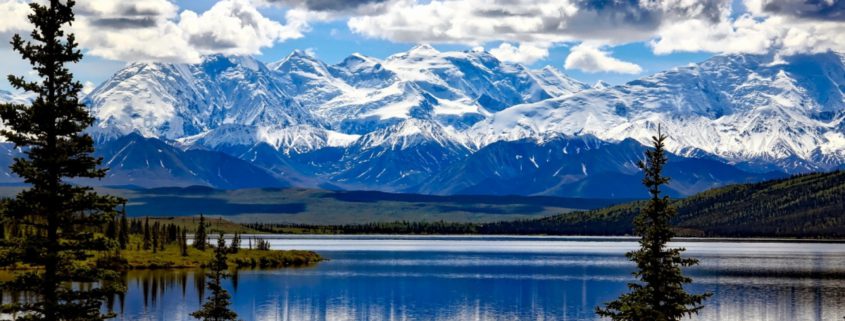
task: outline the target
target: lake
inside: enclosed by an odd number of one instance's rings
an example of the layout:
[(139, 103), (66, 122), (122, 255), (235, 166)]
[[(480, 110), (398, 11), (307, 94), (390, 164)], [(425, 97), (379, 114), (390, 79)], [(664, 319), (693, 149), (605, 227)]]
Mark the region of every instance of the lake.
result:
[[(382, 236), (262, 236), (270, 239), (273, 248), (314, 250), (330, 260), (308, 268), (239, 271), (225, 286), (233, 295), (233, 307), (243, 321), (286, 320), (297, 321), (320, 320), (600, 320), (594, 314), (595, 307), (613, 299), (626, 290), (634, 266), (623, 255), (637, 246), (636, 240), (629, 238), (556, 237)], [(691, 320), (749, 321), (760, 320), (783, 321), (842, 320), (845, 315), (845, 244), (778, 241), (754, 241), (681, 239), (671, 245), (687, 248), (686, 255), (701, 258), (701, 264), (686, 271), (696, 282), (688, 289), (694, 292), (710, 291), (714, 294), (706, 303), (706, 308)], [(135, 271), (128, 275), (129, 290), (122, 302), (115, 302), (115, 310), (122, 311), (119, 320), (195, 320), (187, 314), (198, 309), (202, 292), (200, 271)]]

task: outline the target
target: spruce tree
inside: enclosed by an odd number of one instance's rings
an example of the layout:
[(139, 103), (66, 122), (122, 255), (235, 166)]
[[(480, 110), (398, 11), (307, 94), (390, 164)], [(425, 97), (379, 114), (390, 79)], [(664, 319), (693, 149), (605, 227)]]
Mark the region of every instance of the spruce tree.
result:
[(150, 250), (152, 245), (151, 244), (151, 234), (149, 222), (149, 218), (147, 217), (144, 224), (143, 229), (143, 249), (146, 250)]
[(692, 266), (698, 263), (697, 259), (681, 257), (684, 248), (667, 248), (667, 244), (674, 236), (670, 223), (675, 214), (675, 210), (671, 205), (668, 196), (661, 196), (661, 187), (669, 182), (669, 178), (661, 174), (667, 162), (664, 147), (666, 137), (658, 127), (658, 136), (651, 138), (655, 149), (646, 151), (646, 160), (638, 164), (645, 174), (643, 181), (651, 197), (648, 203), (634, 219), (635, 231), (640, 235), (640, 248), (625, 255), (636, 264), (638, 269), (633, 274), (639, 282), (628, 284), (630, 292), (622, 295), (615, 301), (607, 303), (605, 307), (596, 309), (598, 315), (617, 321), (676, 321), (699, 312), (703, 302), (711, 294), (688, 294), (683, 286), (692, 282), (690, 278), (683, 275), (682, 268)]
[(125, 210), (125, 205), (124, 210), (121, 215), (118, 242), (121, 249), (124, 250), (127, 248), (129, 241), (129, 231), (130, 227), (127, 221)]
[(165, 246), (167, 242), (167, 234), (166, 230), (163, 225), (160, 231), (161, 236), (159, 238), (159, 249), (160, 251), (164, 251), (165, 250)]
[(153, 253), (157, 252), (159, 248), (159, 238), (160, 234), (159, 229), (159, 224), (157, 221), (153, 226), (151, 234), (152, 236), (152, 249)]
[(105, 234), (107, 238), (114, 240), (117, 240), (117, 232), (118, 234), (117, 227), (117, 223), (116, 219), (111, 219), (113, 220), (109, 220), (106, 230)]
[(96, 251), (111, 252), (117, 244), (96, 231), (96, 227), (103, 226), (114, 218), (116, 205), (121, 201), (114, 197), (96, 194), (91, 188), (67, 183), (67, 178), (102, 178), (107, 170), (99, 168), (102, 159), (93, 157), (93, 139), (82, 131), (95, 121), (78, 99), (82, 86), (69, 71), (67, 65), (79, 62), (82, 56), (73, 34), (66, 34), (65, 30), (74, 20), (74, 0), (51, 0), (30, 2), (31, 13), (27, 19), (35, 26), (28, 41), (14, 34), (11, 47), (31, 64), (39, 79), (32, 81), (20, 76), (8, 76), (11, 86), (36, 95), (30, 104), (0, 104), (0, 116), (6, 126), (0, 133), (27, 156), (15, 159), (11, 169), (30, 186), (4, 205), (3, 219), (17, 229), (15, 235), (0, 243), (0, 265), (7, 266), (22, 263), (34, 269), (16, 273), (14, 280), (0, 283), (0, 291), (26, 294), (26, 299), (8, 302), (2, 306), (2, 313), (29, 320), (102, 320), (112, 315), (101, 313), (102, 302), (122, 290), (118, 274), (109, 269), (84, 263)]
[(187, 234), (186, 229), (182, 229), (181, 233), (180, 248), (181, 252), (181, 256), (185, 257), (189, 256), (188, 255)]
[(217, 246), (215, 249), (215, 253), (214, 257), (208, 266), (210, 273), (208, 276), (207, 288), (212, 292), (203, 305), (202, 309), (191, 314), (195, 318), (205, 321), (233, 321), (237, 320), (237, 314), (230, 309), (230, 296), (226, 290), (222, 287), (222, 280), (228, 277), (227, 251), (224, 236), (221, 232), (218, 238)]
[(233, 253), (238, 253), (241, 243), (241, 239), (240, 234), (236, 233), (235, 233), (231, 241), (230, 248), (230, 252)]
[(203, 214), (200, 215), (199, 224), (197, 230), (194, 236), (194, 241), (193, 246), (197, 249), (203, 251), (206, 249), (207, 237), (205, 220)]

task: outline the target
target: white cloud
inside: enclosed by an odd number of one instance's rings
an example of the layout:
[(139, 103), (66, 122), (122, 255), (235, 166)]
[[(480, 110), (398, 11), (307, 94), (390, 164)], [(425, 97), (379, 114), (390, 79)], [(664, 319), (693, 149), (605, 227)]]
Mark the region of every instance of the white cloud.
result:
[[(628, 1), (575, 0), (468, 0), (460, 1), (438, 0), (395, 0), (378, 12), (357, 15), (350, 18), (347, 24), (353, 32), (369, 37), (399, 42), (454, 43), (476, 46), (492, 42), (506, 42), (493, 50), (502, 59), (512, 61), (530, 61), (541, 54), (541, 50), (513, 45), (529, 43), (536, 47), (549, 47), (553, 44), (589, 42), (598, 48), (643, 41), (650, 43), (655, 54), (666, 54), (677, 52), (749, 53), (771, 53), (786, 54), (819, 52), (828, 50), (845, 51), (845, 1), (829, 0), (812, 2), (792, 0), (683, 0)], [(592, 51), (591, 57), (602, 57)]]
[[(200, 13), (188, 10), (182, 10), (170, 0), (145, 0), (125, 1), (103, 0), (78, 1), (75, 11), (77, 19), (71, 29), (75, 33), (80, 44), (88, 54), (118, 61), (143, 61), (198, 62), (202, 55), (219, 53), (226, 54), (259, 54), (261, 49), (289, 39), (302, 37), (302, 32), (308, 29), (308, 20), (312, 15), (301, 10), (288, 10), (285, 24), (272, 20), (262, 15), (250, 0), (222, 0), (217, 2), (207, 11)], [(24, 20), (30, 10), (24, 2), (17, 0), (0, 0), (0, 10), (11, 13), (0, 24), (0, 31), (26, 32), (32, 27)]]
[[(710, 23), (698, 20), (690, 20), (664, 27), (651, 43), (654, 52), (660, 54), (688, 51), (700, 51), (720, 53), (751, 53), (755, 54), (772, 53), (787, 55), (799, 53), (816, 53), (830, 50), (839, 51), (845, 50), (845, 23), (823, 15), (816, 19), (810, 13), (804, 12), (799, 17), (793, 12), (767, 11), (762, 9), (766, 5), (759, 4), (760, 0), (749, 0), (746, 5), (751, 8), (750, 12), (742, 14), (732, 20), (724, 19), (718, 23)], [(727, 17), (731, 11), (727, 11), (722, 14)]]
[(198, 14), (192, 11), (185, 11), (181, 13), (178, 25), (189, 44), (201, 54), (219, 53), (230, 54), (258, 54), (263, 47), (269, 47), (278, 42), (289, 39), (302, 37), (300, 30), (304, 25), (303, 20), (295, 20), (294, 24), (284, 25), (265, 17), (249, 2), (245, 0), (223, 0), (218, 2), (210, 9), (202, 14)]
[(697, 0), (618, 1), (578, 0), (475, 0), (456, 1), (438, 0), (423, 2), (404, 0), (395, 3), (378, 13), (352, 17), (348, 22), (349, 29), (366, 36), (404, 42), (458, 43), (475, 45), (493, 41), (501, 41), (523, 43), (548, 43), (587, 40), (609, 43), (620, 43), (648, 39), (663, 25), (692, 18), (705, 19), (718, 19), (720, 9), (728, 0)]
[(549, 53), (547, 45), (538, 45), (526, 43), (519, 44), (519, 46), (514, 46), (509, 43), (502, 43), (497, 47), (490, 50), (490, 53), (498, 59), (503, 61), (527, 64), (531, 64), (547, 57)]
[[(833, 0), (811, 2), (795, 0), (716, 0), (657, 0), (615, 1), (593, 0), (243, 0), (220, 0), (205, 12), (182, 10), (171, 0), (86, 0), (77, 2), (77, 21), (73, 27), (81, 44), (89, 54), (120, 61), (153, 61), (196, 62), (204, 54), (257, 54), (262, 49), (287, 40), (301, 37), (309, 30), (311, 22), (347, 19), (347, 25), (352, 32), (368, 37), (406, 43), (448, 43), (481, 46), (491, 43), (502, 43), (489, 51), (501, 60), (528, 64), (547, 57), (549, 48), (556, 44), (589, 42), (594, 50), (581, 49), (582, 58), (613, 58), (597, 48), (609, 48), (620, 44), (644, 41), (649, 43), (654, 53), (667, 54), (676, 52), (757, 53), (775, 52), (785, 54), (834, 50), (845, 52), (845, 1)], [(4, 12), (4, 18), (0, 23), (0, 32), (28, 32), (26, 0), (0, 0), (0, 12)], [(283, 23), (267, 18), (255, 7), (273, 4), (286, 11)], [(333, 36), (341, 36), (344, 32), (332, 31)], [(746, 14), (734, 12), (748, 7)]]
[(565, 61), (564, 67), (567, 69), (575, 69), (591, 73), (604, 72), (608, 72), (632, 74), (637, 74), (642, 72), (642, 68), (638, 65), (633, 63), (627, 62), (611, 57), (609, 53), (601, 50), (589, 44), (583, 43), (572, 48)]
[(16, 32), (24, 30), (30, 25), (27, 19), (27, 16), (31, 11), (28, 5), (24, 1), (8, 0), (0, 3), (0, 12), (3, 12), (3, 19), (0, 19), (0, 34), (10, 32)]

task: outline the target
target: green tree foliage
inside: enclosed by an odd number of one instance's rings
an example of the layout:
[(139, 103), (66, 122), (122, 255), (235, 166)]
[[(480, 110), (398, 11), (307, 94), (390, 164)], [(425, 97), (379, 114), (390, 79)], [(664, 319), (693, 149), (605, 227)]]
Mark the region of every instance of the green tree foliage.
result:
[(222, 287), (222, 280), (229, 276), (228, 272), (227, 255), (228, 249), (225, 243), (224, 235), (220, 233), (217, 244), (214, 257), (207, 267), (211, 270), (208, 276), (207, 288), (211, 293), (203, 305), (202, 309), (191, 314), (195, 318), (205, 321), (232, 321), (237, 320), (237, 314), (230, 309), (230, 296), (226, 290)]
[(117, 240), (118, 233), (117, 226), (117, 218), (114, 219), (110, 220), (109, 220), (105, 233), (106, 237), (112, 240)]
[(597, 314), (619, 321), (675, 321), (699, 312), (709, 294), (688, 294), (683, 286), (693, 281), (689, 278), (684, 276), (681, 269), (699, 263), (696, 259), (681, 257), (682, 248), (666, 248), (667, 243), (674, 237), (670, 221), (676, 213), (667, 196), (661, 196), (661, 186), (669, 183), (669, 178), (662, 175), (662, 171), (667, 161), (664, 149), (664, 143), (667, 137), (658, 129), (658, 135), (653, 138), (654, 149), (646, 151), (646, 160), (639, 163), (639, 167), (645, 172), (643, 183), (647, 188), (651, 197), (646, 205), (634, 221), (636, 231), (640, 236), (640, 249), (626, 254), (629, 259), (636, 263), (638, 270), (633, 274), (639, 281), (628, 285), (630, 292), (622, 295), (615, 301), (609, 303), (603, 308), (596, 308)]
[(130, 227), (129, 226), (125, 211), (125, 205), (124, 209), (121, 214), (120, 221), (120, 225), (118, 238), (118, 242), (121, 249), (125, 250), (129, 242)]
[(256, 244), (255, 249), (257, 250), (264, 251), (268, 251), (272, 248), (270, 242), (264, 239), (260, 238), (257, 238), (255, 244)]
[(143, 240), (142, 238), (143, 245), (143, 249), (145, 250), (149, 250), (152, 248), (151, 237), (151, 232), (149, 222), (149, 218), (147, 217), (143, 226)]
[(208, 236), (207, 236), (205, 219), (201, 213), (200, 217), (199, 222), (196, 233), (195, 232), (193, 246), (197, 249), (203, 251), (206, 249)]
[[(678, 213), (671, 221), (680, 234), (695, 236), (837, 238), (845, 237), (845, 200), (845, 171), (840, 170), (831, 172), (804, 174), (756, 183), (732, 185), (714, 189), (672, 202)], [(637, 201), (592, 211), (566, 213), (542, 219), (483, 224), (479, 229), (480, 234), (568, 234), (591, 235), (631, 235), (634, 231), (634, 219), (648, 203), (644, 201)]]
[(239, 233), (235, 233), (231, 241), (230, 248), (230, 252), (233, 253), (238, 253), (241, 245), (241, 238)]
[(181, 232), (180, 245), (180, 252), (181, 256), (186, 257), (188, 256), (187, 232), (184, 228)]
[(152, 249), (153, 253), (157, 252), (159, 248), (159, 242), (160, 230), (159, 232), (160, 227), (158, 222), (155, 222), (152, 227), (151, 233), (152, 239)]
[(90, 188), (66, 183), (68, 178), (102, 178), (107, 170), (98, 168), (102, 160), (91, 155), (94, 150), (92, 138), (83, 132), (94, 120), (78, 99), (82, 86), (69, 71), (67, 65), (80, 61), (82, 57), (73, 34), (66, 34), (65, 29), (74, 21), (73, 0), (31, 2), (32, 13), (27, 17), (34, 27), (29, 41), (16, 34), (12, 40), (12, 48), (31, 64), (40, 79), (32, 82), (21, 76), (8, 76), (12, 87), (36, 94), (30, 105), (0, 104), (0, 116), (6, 126), (1, 135), (24, 151), (27, 157), (15, 159), (11, 169), (31, 186), (6, 203), (2, 213), (4, 220), (13, 226), (15, 234), (0, 243), (0, 265), (7, 266), (23, 263), (35, 269), (17, 273), (13, 280), (0, 283), (1, 290), (16, 293), (26, 293), (27, 299), (5, 303), (1, 311), (25, 320), (103, 320), (111, 315), (101, 313), (102, 302), (122, 290), (116, 273), (104, 267), (94, 267), (81, 263), (97, 251), (112, 251), (117, 244), (97, 231), (115, 217), (115, 206), (121, 201), (114, 197), (99, 195)]

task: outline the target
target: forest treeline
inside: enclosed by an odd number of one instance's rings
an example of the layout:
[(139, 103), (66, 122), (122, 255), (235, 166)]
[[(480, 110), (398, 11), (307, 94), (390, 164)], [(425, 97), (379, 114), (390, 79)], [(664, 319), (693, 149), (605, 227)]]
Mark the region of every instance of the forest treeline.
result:
[[(674, 200), (672, 204), (678, 209), (678, 215), (671, 221), (679, 234), (685, 236), (838, 238), (845, 237), (845, 173), (840, 170), (831, 172), (796, 175), (791, 177), (757, 183), (732, 185), (707, 191), (687, 198)], [(645, 202), (637, 201), (597, 210), (571, 212), (540, 219), (487, 223), (413, 222), (402, 221), (328, 226), (296, 224), (246, 224), (251, 228), (264, 232), (277, 233), (350, 234), (472, 234), (565, 235), (633, 235), (633, 220)]]

